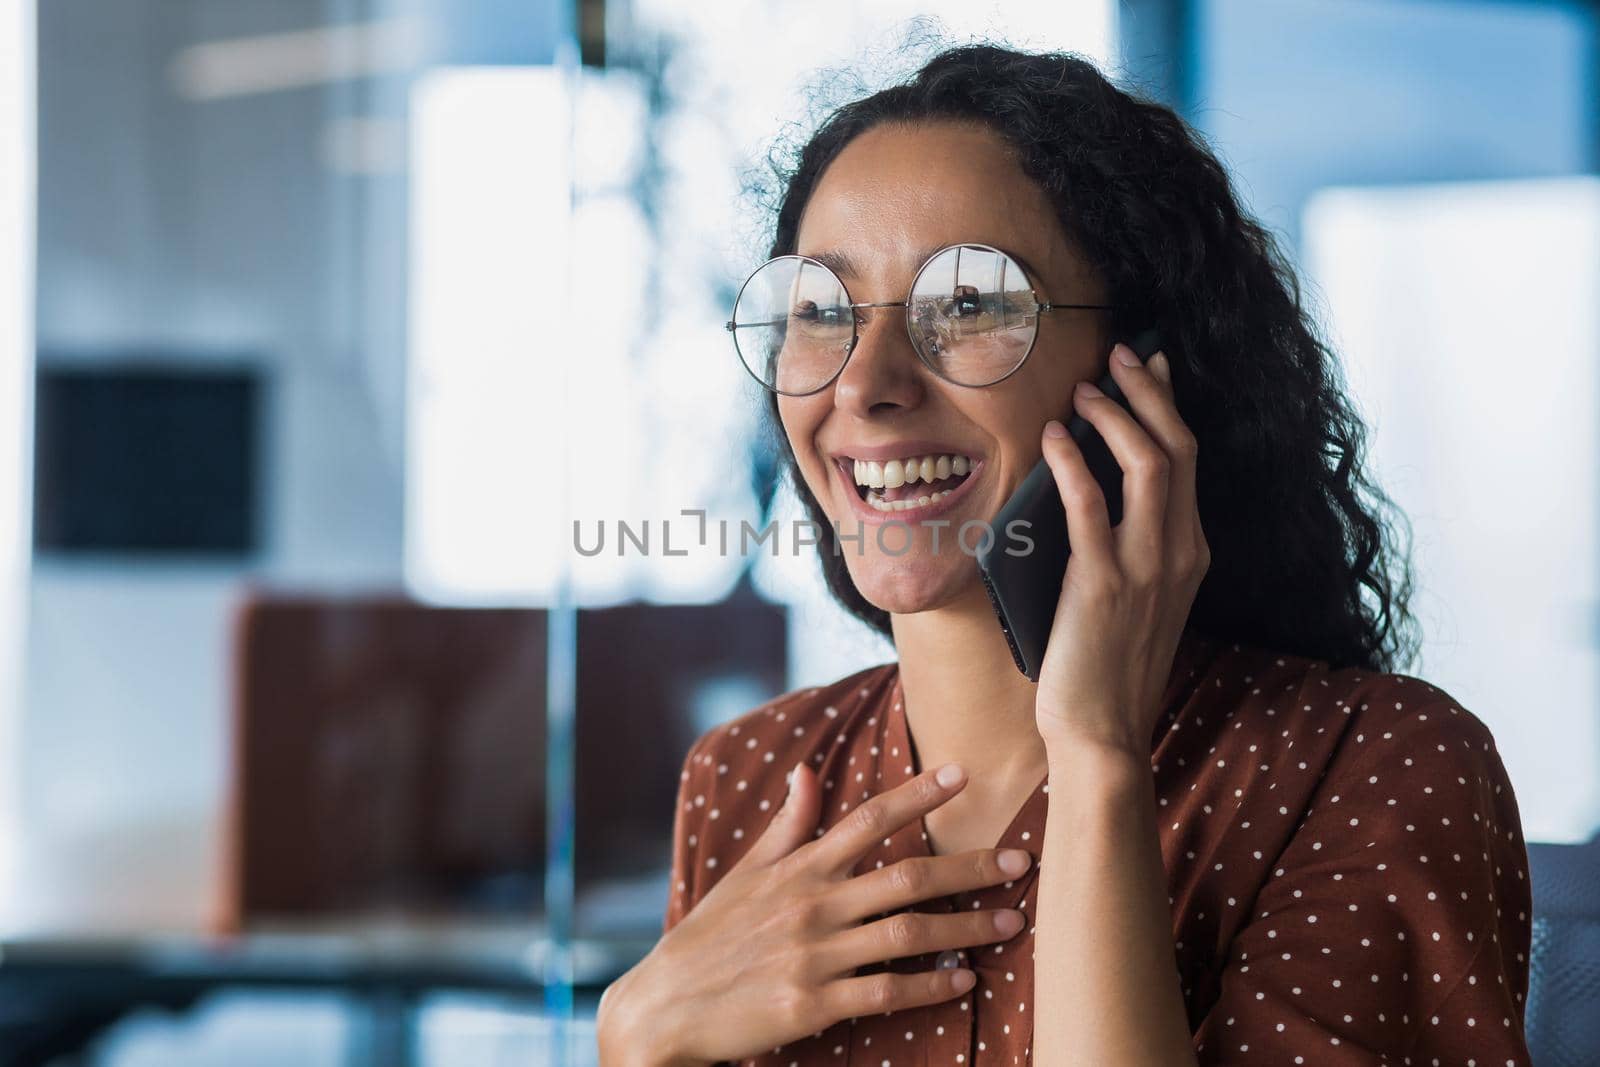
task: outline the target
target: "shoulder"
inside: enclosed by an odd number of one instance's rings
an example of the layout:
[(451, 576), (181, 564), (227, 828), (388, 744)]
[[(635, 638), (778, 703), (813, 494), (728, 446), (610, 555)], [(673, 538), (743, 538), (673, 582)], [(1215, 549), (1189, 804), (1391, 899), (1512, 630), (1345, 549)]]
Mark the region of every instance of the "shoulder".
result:
[(1492, 730), (1449, 691), (1411, 674), (1358, 667), (1332, 668), (1328, 661), (1237, 643), (1221, 643), (1196, 682), (1193, 696), (1175, 720), (1181, 724), (1199, 714), (1214, 714), (1218, 747), (1237, 747), (1244, 742), (1272, 751), (1295, 750), (1329, 773), (1355, 765), (1389, 761), (1401, 766), (1483, 765), (1486, 757), (1497, 757)]
[[(1326, 661), (1241, 645), (1221, 645), (1197, 672), (1188, 698), (1175, 708), (1154, 751), (1158, 795), (1172, 822), (1217, 839), (1249, 830), (1251, 860), (1264, 863), (1299, 831), (1309, 830), (1315, 842), (1340, 828), (1364, 835), (1369, 829), (1404, 838), (1424, 827), (1441, 828), (1468, 823), (1520, 839), (1520, 818), (1511, 784), (1489, 727), (1447, 690), (1410, 674), (1354, 667), (1331, 669)], [(1232, 813), (1217, 826), (1212, 813)]]
[(1218, 741), (1217, 754), (1237, 757), (1253, 781), (1242, 792), (1269, 799), (1264, 811), (1275, 810), (1294, 821), (1293, 836), (1310, 840), (1313, 852), (1336, 848), (1334, 838), (1360, 850), (1399, 847), (1420, 853), (1438, 849), (1464, 865), (1469, 852), (1493, 863), (1496, 877), (1521, 877), (1526, 865), (1517, 800), (1490, 727), (1448, 691), (1415, 675), (1354, 667), (1332, 670), (1321, 660), (1255, 651), (1247, 656), (1262, 687), (1252, 686), (1227, 714), (1255, 729), (1222, 729), (1222, 737), (1238, 734), (1238, 741)]
[(676, 862), (681, 873), (673, 916), (687, 910), (747, 851), (785, 800), (790, 770), (802, 759), (819, 766), (832, 746), (869, 725), (896, 675), (897, 664), (890, 663), (861, 670), (828, 684), (791, 690), (703, 732), (689, 748), (681, 771), (675, 822)]
[[(1198, 740), (1228, 754), (1228, 770), (1206, 771), (1206, 777), (1232, 775), (1226, 793), (1211, 788), (1209, 803), (1220, 810), (1226, 795), (1242, 810), (1221, 829), (1174, 799), (1193, 851), (1213, 861), (1183, 883), (1186, 900), (1221, 918), (1221, 931), (1187, 919), (1186, 942), (1227, 946), (1220, 972), (1202, 954), (1186, 959), (1188, 970), (1215, 1000), (1198, 1038), (1219, 1049), (1223, 1035), (1256, 1051), (1349, 1039), (1375, 1050), (1464, 1048), (1475, 1019), (1510, 1019), (1520, 1012), (1526, 988), (1532, 905), (1516, 801), (1489, 728), (1449, 692), (1414, 675), (1354, 668), (1335, 670), (1316, 660), (1243, 649), (1235, 660), (1219, 655), (1210, 685), (1228, 691), (1217, 732)], [(1303, 1008), (1287, 1033), (1251, 1021), (1262, 1000)], [(1478, 1025), (1475, 1048), (1511, 1050), (1516, 1037)], [(1438, 1026), (1442, 1019), (1465, 1023), (1458, 1029)]]
[[(798, 688), (775, 697), (749, 711), (711, 727), (699, 736), (690, 749), (703, 755), (738, 756), (741, 750), (754, 753), (765, 762), (777, 762), (776, 749), (791, 750), (808, 746), (789, 743), (788, 738), (814, 739), (814, 728), (849, 719), (849, 712), (879, 693), (892, 678), (897, 664), (889, 663), (866, 668), (824, 685)], [(766, 752), (774, 752), (774, 760), (764, 761)], [(792, 764), (780, 768), (785, 773)]]
[(1451, 693), (1417, 676), (1394, 672), (1374, 672), (1351, 668), (1330, 673), (1316, 681), (1318, 690), (1339, 691), (1350, 722), (1330, 760), (1330, 772), (1374, 769), (1374, 764), (1409, 773), (1415, 780), (1449, 772), (1452, 785), (1486, 784), (1501, 787), (1508, 785), (1491, 728)]
[[(686, 785), (694, 779), (711, 788), (736, 788), (738, 792), (770, 793), (764, 786), (777, 782), (786, 784), (786, 775), (797, 762), (807, 759), (818, 763), (840, 734), (856, 730), (892, 684), (897, 671), (896, 662), (868, 667), (824, 685), (797, 688), (775, 697), (742, 714), (708, 728), (694, 741), (686, 755), (681, 776)], [(724, 780), (736, 784), (724, 787)]]

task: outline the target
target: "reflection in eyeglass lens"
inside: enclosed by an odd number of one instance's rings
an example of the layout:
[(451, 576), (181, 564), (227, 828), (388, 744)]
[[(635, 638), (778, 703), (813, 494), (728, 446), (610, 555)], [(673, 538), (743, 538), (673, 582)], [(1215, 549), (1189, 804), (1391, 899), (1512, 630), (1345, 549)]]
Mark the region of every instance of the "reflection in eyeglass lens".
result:
[(945, 378), (966, 385), (984, 385), (999, 380), (1016, 368), (1027, 355), (1036, 330), (1037, 310), (1031, 284), (1022, 268), (1008, 256), (987, 249), (959, 246), (943, 251), (930, 262), (914, 284), (911, 300), (912, 335), (924, 358)]

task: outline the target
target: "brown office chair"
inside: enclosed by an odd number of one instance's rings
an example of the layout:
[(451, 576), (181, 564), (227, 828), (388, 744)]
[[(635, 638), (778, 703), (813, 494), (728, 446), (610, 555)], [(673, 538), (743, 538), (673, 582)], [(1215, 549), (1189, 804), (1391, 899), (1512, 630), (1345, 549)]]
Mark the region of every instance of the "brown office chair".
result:
[(539, 906), (545, 842), (545, 613), (527, 609), (451, 609), (419, 604), (397, 596), (338, 599), (252, 593), (236, 613), (231, 793), (219, 928), (235, 932), (248, 920), (386, 912), (531, 911)]
[[(536, 609), (442, 609), (397, 597), (327, 598), (258, 593), (247, 595), (236, 619), (231, 794), (219, 930), (234, 933), (250, 922), (326, 918), (400, 911), (408, 914), (530, 916), (542, 908), (545, 847), (546, 614)], [(740, 712), (782, 691), (786, 674), (786, 613), (743, 586), (720, 604), (681, 606), (635, 604), (579, 612), (574, 817), (577, 890), (660, 879), (660, 900), (632, 896), (597, 922), (612, 932), (659, 933), (678, 773), (690, 742), (715, 719)]]
[[(580, 895), (591, 884), (661, 871), (663, 892), (670, 855), (673, 805), (683, 759), (694, 738), (715, 721), (745, 711), (783, 691), (787, 672), (787, 620), (785, 611), (742, 587), (727, 599), (707, 606), (635, 604), (580, 611), (578, 621), (575, 865)], [(659, 933), (660, 912), (648, 918)]]

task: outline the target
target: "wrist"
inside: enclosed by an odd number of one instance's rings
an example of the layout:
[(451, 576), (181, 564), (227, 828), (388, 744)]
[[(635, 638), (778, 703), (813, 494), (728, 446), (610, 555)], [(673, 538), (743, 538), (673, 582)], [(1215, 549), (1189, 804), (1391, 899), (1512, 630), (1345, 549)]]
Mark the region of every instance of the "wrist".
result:
[(1115, 788), (1147, 782), (1152, 776), (1150, 755), (1125, 742), (1102, 738), (1079, 737), (1046, 739), (1047, 763), (1052, 782), (1061, 781), (1065, 789), (1081, 785), (1096, 788)]
[(640, 975), (646, 961), (642, 961), (609, 985), (603, 993), (596, 1013), (596, 1035), (600, 1067), (704, 1067), (703, 1062), (679, 1054), (679, 1037), (665, 1021), (674, 1017), (671, 1011), (650, 1001), (647, 981), (641, 981)]

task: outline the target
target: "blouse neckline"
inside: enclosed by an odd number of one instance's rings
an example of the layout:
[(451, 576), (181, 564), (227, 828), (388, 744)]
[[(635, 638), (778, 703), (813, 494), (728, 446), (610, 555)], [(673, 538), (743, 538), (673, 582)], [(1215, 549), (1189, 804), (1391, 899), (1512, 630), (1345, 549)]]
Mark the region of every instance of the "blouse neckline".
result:
[[(953, 898), (959, 907), (1016, 907), (1036, 875), (1048, 805), (1049, 775), (1047, 771), (1029, 792), (991, 848), (1019, 848), (1029, 852), (1035, 859), (1021, 877), (983, 890), (957, 893)], [(904, 783), (920, 772), (905, 713), (899, 663), (892, 663), (880, 744), (886, 748), (880, 758), (887, 771), (883, 791)], [(1192, 690), (1192, 675), (1215, 653), (1216, 643), (1184, 628), (1162, 700), (1163, 713), (1158, 722), (1174, 716)], [(933, 857), (933, 853), (925, 819), (918, 817), (914, 833), (901, 832), (909, 857)], [(1152, 753), (1164, 730), (1153, 730)], [(903, 758), (889, 755), (897, 751), (906, 753)]]

